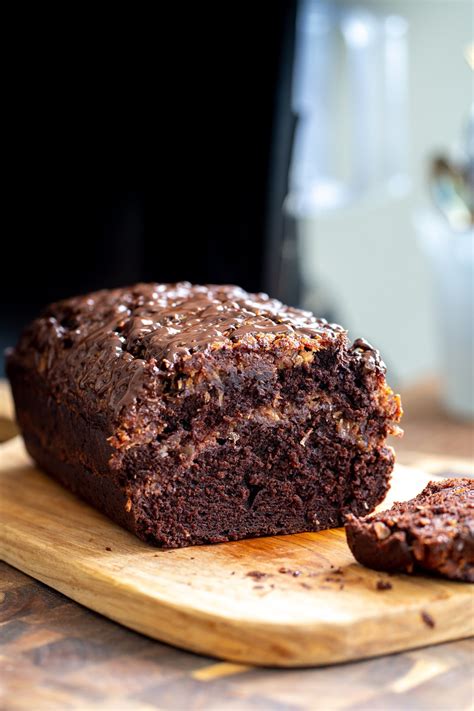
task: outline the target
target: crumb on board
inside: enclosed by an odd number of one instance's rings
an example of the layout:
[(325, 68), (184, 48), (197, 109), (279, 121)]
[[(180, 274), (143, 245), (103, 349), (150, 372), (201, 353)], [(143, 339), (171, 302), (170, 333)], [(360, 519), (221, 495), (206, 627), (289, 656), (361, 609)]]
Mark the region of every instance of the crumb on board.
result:
[(252, 578), (255, 580), (260, 580), (267, 577), (267, 574), (261, 571), (254, 570), (256, 571), (251, 571), (246, 574), (247, 576)]
[(106, 548), (105, 546), (105, 550), (110, 552), (112, 551), (111, 547), (107, 546)]
[(427, 612), (423, 610), (422, 612), (421, 610), (421, 617), (423, 621), (428, 627), (433, 628), (435, 627), (435, 621), (431, 615)]
[(377, 590), (384, 591), (389, 590), (393, 588), (393, 586), (390, 582), (385, 580), (379, 579), (376, 584), (376, 588)]

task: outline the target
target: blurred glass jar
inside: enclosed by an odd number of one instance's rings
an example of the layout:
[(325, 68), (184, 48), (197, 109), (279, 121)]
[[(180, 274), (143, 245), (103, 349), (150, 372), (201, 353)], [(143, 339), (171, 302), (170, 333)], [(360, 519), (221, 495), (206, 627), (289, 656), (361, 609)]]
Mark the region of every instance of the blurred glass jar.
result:
[(455, 416), (472, 419), (474, 415), (474, 229), (456, 233), (439, 213), (433, 209), (419, 212), (414, 220), (421, 247), (428, 258), (432, 268), (439, 349), (439, 361), (443, 402), (447, 410)]
[[(408, 171), (408, 22), (404, 17), (386, 11), (384, 7), (354, 5), (343, 0), (299, 0), (292, 91), (292, 110), (296, 120), (288, 181), (288, 190), (283, 211), (284, 224), (280, 262), (276, 286), (270, 289), (284, 301), (301, 305), (329, 319), (338, 319), (337, 305), (311, 267), (312, 259), (301, 239), (301, 228), (303, 221), (314, 226), (321, 216), (328, 218), (343, 209), (372, 198), (382, 202), (396, 200), (406, 196), (412, 186)], [(312, 239), (309, 246), (311, 255), (317, 248), (317, 239)]]
[(300, 0), (297, 25), (293, 89), (293, 110), (298, 120), (295, 135), (286, 208), (294, 216), (314, 216), (356, 201), (369, 192), (382, 190), (388, 197), (404, 195), (411, 185), (407, 173), (408, 119), (407, 93), (408, 71), (407, 21), (403, 17), (341, 2), (329, 2), (325, 0)]

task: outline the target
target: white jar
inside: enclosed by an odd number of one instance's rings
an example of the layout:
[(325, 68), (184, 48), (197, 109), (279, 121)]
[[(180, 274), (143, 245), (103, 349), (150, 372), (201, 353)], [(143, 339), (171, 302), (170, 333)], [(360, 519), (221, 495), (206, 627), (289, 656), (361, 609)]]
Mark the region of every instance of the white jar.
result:
[(435, 318), (438, 328), (439, 358), (443, 402), (447, 410), (454, 415), (470, 419), (474, 417), (474, 229), (459, 233), (452, 230), (446, 220), (431, 208), (416, 215), (415, 223), (420, 243), (432, 266), (434, 281), (434, 303), (436, 311)]

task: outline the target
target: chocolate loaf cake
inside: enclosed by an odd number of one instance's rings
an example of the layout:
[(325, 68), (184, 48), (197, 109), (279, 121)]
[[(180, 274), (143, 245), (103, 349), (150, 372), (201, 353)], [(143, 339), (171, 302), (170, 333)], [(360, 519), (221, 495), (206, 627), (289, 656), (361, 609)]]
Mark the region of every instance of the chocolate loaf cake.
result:
[(434, 573), (448, 578), (474, 582), (474, 480), (465, 478), (430, 482), (420, 494), (410, 501), (394, 504), (390, 510), (360, 519), (348, 514), (346, 525), (347, 541), (356, 559), (365, 566), (379, 570), (409, 573)]
[(399, 399), (385, 383), (385, 368), (377, 352), (362, 339), (350, 344), (344, 329), (260, 294), (249, 294), (235, 286), (196, 286), (182, 284), (149, 284), (95, 293), (54, 304), (27, 328), (6, 361), (19, 423), (29, 453), (46, 472), (145, 541), (168, 547), (234, 540), (247, 537), (318, 530), (342, 525), (346, 512), (360, 515), (371, 511), (385, 496), (395, 458), (385, 442), (388, 434), (396, 432), (401, 412)]

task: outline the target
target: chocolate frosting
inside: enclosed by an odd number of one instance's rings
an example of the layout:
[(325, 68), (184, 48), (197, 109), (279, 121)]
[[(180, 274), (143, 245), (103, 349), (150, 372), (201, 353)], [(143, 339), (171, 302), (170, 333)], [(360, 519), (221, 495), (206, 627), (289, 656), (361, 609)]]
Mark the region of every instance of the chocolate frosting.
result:
[(264, 294), (249, 294), (237, 286), (225, 285), (199, 286), (182, 282), (174, 284), (139, 284), (129, 288), (99, 291), (85, 296), (68, 299), (50, 306), (26, 331), (12, 357), (35, 358), (37, 369), (68, 373), (77, 372), (76, 386), (82, 389), (90, 386), (98, 394), (108, 392), (108, 399), (116, 408), (132, 400), (150, 368), (172, 372), (179, 362), (193, 354), (224, 348), (232, 348), (239, 343), (253, 348), (265, 347), (280, 336), (293, 343), (293, 347), (317, 348), (338, 338), (345, 338), (345, 332), (341, 327), (316, 318), (311, 313), (286, 306)]

